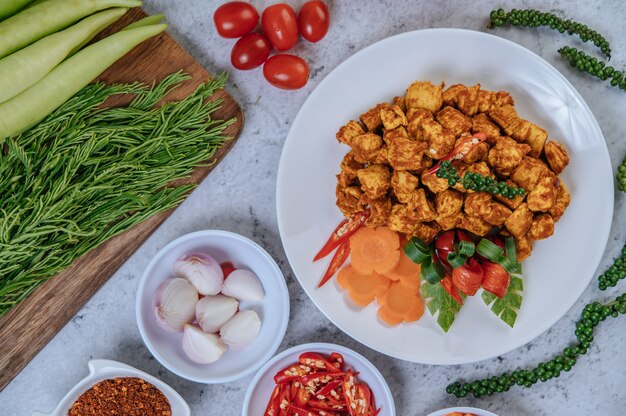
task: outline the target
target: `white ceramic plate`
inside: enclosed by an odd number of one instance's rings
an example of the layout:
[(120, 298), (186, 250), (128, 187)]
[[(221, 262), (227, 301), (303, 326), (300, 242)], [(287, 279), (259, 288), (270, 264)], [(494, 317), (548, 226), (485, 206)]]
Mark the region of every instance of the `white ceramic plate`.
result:
[(498, 416), (491, 412), (480, 409), (468, 407), (455, 407), (453, 408), (449, 408), (440, 410), (432, 413), (427, 416), (445, 416), (453, 412), (469, 413), (478, 416)]
[[(276, 352), (285, 334), (289, 317), (289, 295), (283, 275), (276, 263), (264, 249), (250, 239), (231, 232), (215, 230), (206, 230), (187, 234), (173, 241), (161, 249), (148, 265), (140, 281), (136, 301), (136, 317), (141, 336), (149, 350), (162, 365), (179, 376), (196, 382), (213, 384), (231, 382), (254, 372)], [(161, 282), (172, 276), (171, 267), (176, 259), (189, 252), (201, 252), (211, 255), (220, 263), (230, 261), (238, 268), (251, 270), (257, 275), (263, 286), (265, 297), (261, 302), (240, 301), (240, 309), (251, 309), (257, 312), (262, 322), (260, 333), (253, 343), (239, 351), (228, 350), (217, 362), (207, 365), (197, 364), (188, 359), (182, 349), (182, 333), (168, 333), (157, 325), (154, 315), (153, 295)]]
[[(378, 351), (404, 360), (432, 364), (458, 364), (478, 361), (506, 353), (527, 343), (551, 327), (577, 300), (592, 278), (605, 248), (612, 219), (614, 190), (608, 153), (601, 131), (589, 108), (571, 84), (547, 62), (521, 46), (494, 36), (472, 31), (453, 29), (432, 29), (405, 33), (383, 40), (362, 50), (342, 63), (321, 82), (302, 107), (294, 121), (283, 149), (277, 180), (277, 215), (281, 238), (289, 261), (302, 287), (317, 306), (332, 322), (353, 338)], [(349, 148), (336, 141), (335, 134), (339, 127), (380, 102), (389, 101), (395, 96), (404, 94), (406, 87), (415, 80), (429, 80), (433, 82), (481, 84), (484, 89), (510, 91), (519, 114), (546, 129), (550, 136), (565, 143), (571, 158), (570, 165), (561, 176), (571, 192), (572, 202), (551, 238), (536, 242), (532, 256), (524, 262), (525, 289), (523, 305), (514, 330), (499, 321), (483, 303), (480, 296), (469, 298), (449, 332), (445, 335), (428, 312), (418, 323), (389, 328), (377, 319), (375, 305), (363, 309), (352, 306), (334, 281), (318, 290), (316, 286), (330, 259), (314, 263), (310, 261), (343, 217), (335, 205), (335, 184), (340, 162)]]
[(155, 377), (122, 363), (110, 360), (98, 359), (89, 361), (88, 366), (89, 374), (72, 388), (61, 401), (55, 410), (49, 413), (44, 413), (37, 411), (33, 412), (32, 416), (66, 416), (74, 402), (87, 390), (97, 383), (104, 380), (120, 377), (135, 377), (140, 378), (152, 384), (160, 390), (166, 397), (170, 404), (172, 412), (172, 416), (191, 416), (190, 408), (181, 396), (169, 386)]
[(327, 343), (310, 343), (296, 346), (286, 350), (276, 356), (260, 369), (248, 387), (244, 401), (242, 412), (242, 416), (262, 415), (266, 409), (270, 397), (275, 387), (274, 376), (280, 370), (292, 364), (297, 363), (300, 355), (305, 352), (316, 352), (328, 355), (333, 352), (337, 352), (343, 355), (347, 368), (352, 368), (355, 372), (359, 372), (358, 379), (369, 386), (375, 398), (377, 407), (381, 408), (380, 416), (396, 416), (395, 406), (392, 394), (383, 376), (371, 362), (361, 355), (350, 349), (339, 345)]

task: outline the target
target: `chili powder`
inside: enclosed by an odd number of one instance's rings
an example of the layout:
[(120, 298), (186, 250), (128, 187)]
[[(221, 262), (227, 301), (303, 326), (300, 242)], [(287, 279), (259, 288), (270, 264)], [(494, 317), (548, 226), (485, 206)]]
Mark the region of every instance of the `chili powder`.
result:
[(72, 406), (69, 412), (68, 416), (90, 416), (94, 415), (103, 416), (172, 416), (171, 407), (168, 400), (160, 390), (150, 383), (142, 379), (134, 377), (123, 377), (112, 379), (106, 379), (94, 385), (82, 394)]

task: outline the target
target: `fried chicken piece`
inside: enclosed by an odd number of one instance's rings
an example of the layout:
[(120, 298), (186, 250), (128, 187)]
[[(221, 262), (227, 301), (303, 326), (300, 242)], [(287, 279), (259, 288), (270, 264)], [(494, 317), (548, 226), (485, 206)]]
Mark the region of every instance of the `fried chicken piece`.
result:
[(388, 168), (386, 166), (378, 165), (371, 165), (366, 168), (362, 169), (357, 172), (357, 176), (361, 184), (361, 188), (370, 198), (375, 199), (384, 196), (390, 187), (391, 175)]
[(543, 151), (546, 142), (548, 138), (548, 134), (545, 130), (538, 126), (530, 122), (530, 126), (526, 140), (526, 141), (531, 148), (532, 149), (529, 155), (533, 157), (539, 157)]
[(397, 170), (415, 170), (420, 169), (424, 151), (428, 146), (428, 144), (424, 142), (418, 142), (407, 139), (397, 138), (388, 144), (388, 156), (390, 165)]
[(522, 187), (528, 192), (532, 191), (536, 186), (539, 180), (544, 177), (549, 175), (549, 170), (545, 164), (539, 160), (531, 157), (525, 156), (518, 166), (511, 172), (510, 179), (514, 181), (516, 185)]
[(437, 86), (428, 81), (415, 81), (406, 89), (405, 100), (407, 108), (422, 108), (434, 113), (442, 106), (442, 90), (441, 86)]
[(371, 164), (380, 165), (391, 166), (389, 165), (388, 154), (388, 148), (384, 143), (383, 145), (377, 153), (371, 158), (369, 162)]
[(420, 166), (416, 169), (411, 170), (411, 173), (418, 175), (422, 173), (426, 170), (433, 166), (433, 159), (424, 154), (421, 161)]
[(433, 120), (433, 115), (429, 110), (418, 108), (409, 108), (407, 112), (407, 121), (408, 119), (407, 131), (411, 138), (422, 141), (425, 140), (423, 136), (423, 132), (421, 126), (424, 120)]
[(527, 200), (528, 208), (532, 211), (546, 212), (553, 207), (556, 201), (557, 191), (560, 181), (557, 177), (546, 176), (546, 177), (540, 179), (534, 189), (528, 193)]
[(567, 152), (563, 144), (557, 141), (551, 140), (545, 144), (544, 150), (546, 158), (550, 167), (554, 173), (559, 174), (562, 172), (569, 163), (569, 157)]
[(403, 96), (395, 96), (392, 101), (393, 101), (393, 104), (398, 106), (405, 114), (406, 112), (406, 104), (405, 97)]
[(363, 193), (358, 186), (343, 187), (339, 184), (337, 184), (336, 191), (336, 205), (346, 217), (348, 217), (363, 210), (361, 200)]
[(482, 218), (465, 214), (461, 216), (461, 218), (458, 224), (458, 227), (466, 230), (476, 235), (481, 236), (485, 236), (492, 228), (492, 226), (482, 219)]
[[(464, 163), (474, 163), (478, 162), (483, 161), (486, 157), (490, 148), (490, 146), (487, 142), (483, 142), (476, 145), (472, 146), (463, 159)], [(466, 132), (461, 134), (455, 143), (455, 147), (459, 145), (462, 141), (472, 137), (472, 133)]]
[(504, 176), (508, 176), (520, 163), (526, 154), (530, 151), (530, 147), (525, 144), (520, 144), (508, 137), (503, 136), (497, 139), (495, 146), (490, 149), (487, 157), (487, 161), (497, 174)]
[(416, 221), (412, 218), (411, 213), (407, 206), (402, 204), (394, 204), (391, 209), (391, 213), (389, 215), (387, 219), (387, 227), (393, 231), (409, 235), (413, 235), (413, 234), (417, 227)]
[(421, 180), (422, 184), (426, 186), (431, 192), (437, 194), (444, 191), (449, 188), (449, 185), (447, 179), (438, 178), (436, 174), (429, 174), (426, 172), (421, 173)]
[(526, 235), (518, 238), (514, 239), (516, 251), (517, 260), (521, 262), (527, 258), (531, 255), (532, 249), (533, 240)]
[(351, 120), (346, 125), (342, 126), (336, 134), (336, 137), (338, 141), (352, 147), (353, 139), (365, 133), (365, 132), (361, 125), (357, 121)]
[[(516, 195), (515, 198), (511, 199), (501, 195), (496, 195), (495, 198), (497, 200), (509, 208), (513, 210), (517, 208), (524, 200), (525, 196)], [(510, 186), (517, 186), (517, 184), (512, 181), (507, 179), (505, 183)]]
[(430, 244), (435, 238), (441, 230), (441, 227), (435, 222), (427, 222), (425, 223), (417, 223), (413, 235), (418, 238), (425, 242), (426, 244)]
[(441, 227), (441, 229), (445, 231), (457, 228), (463, 216), (463, 212), (457, 212), (457, 213), (446, 217), (442, 217), (438, 216), (436, 219), (437, 224)]
[(508, 217), (512, 214), (511, 210), (502, 204), (496, 202), (492, 202), (489, 206), (489, 209), (487, 214), (482, 215), (482, 218), (488, 223), (494, 226), (501, 227), (505, 222)]
[(507, 105), (514, 106), (514, 101), (508, 92), (504, 91), (497, 91), (497, 92), (485, 90), (480, 90), (478, 94), (478, 112), (484, 113), (490, 111), (491, 109)]
[(419, 188), (411, 193), (411, 197), (407, 205), (408, 208), (412, 211), (411, 215), (414, 220), (418, 222), (427, 222), (435, 220), (437, 214), (432, 205), (431, 201), (427, 198), (425, 190), (423, 188)]
[(347, 187), (353, 185), (357, 177), (357, 171), (365, 167), (363, 164), (358, 162), (354, 159), (354, 155), (352, 151), (349, 151), (344, 157), (341, 163), (340, 168), (340, 172), (337, 176), (337, 180), (339, 184), (343, 187)]
[(369, 132), (374, 132), (381, 128), (383, 124), (381, 117), (381, 109), (390, 107), (390, 104), (386, 103), (380, 103), (366, 112), (360, 115), (359, 119), (366, 127)]
[(390, 199), (386, 197), (383, 197), (375, 199), (370, 198), (366, 193), (362, 198), (361, 203), (364, 205), (369, 206), (370, 210), (370, 215), (366, 221), (366, 225), (371, 228), (384, 225), (388, 217), (391, 212), (392, 204)]
[(571, 198), (569, 193), (564, 183), (561, 180), (557, 190), (557, 195), (556, 200), (554, 204), (547, 212), (553, 217), (554, 221), (559, 221), (569, 204)]
[(526, 234), (532, 223), (533, 219), (533, 214), (528, 208), (527, 203), (523, 203), (516, 208), (513, 212), (506, 220), (504, 225), (509, 232), (516, 238), (520, 238)]
[(463, 194), (459, 192), (452, 189), (447, 189), (442, 192), (435, 195), (435, 207), (438, 217), (445, 218), (456, 214), (461, 211), (463, 204), (464, 199)]
[(387, 130), (383, 130), (383, 141), (387, 144), (389, 144), (397, 138), (409, 139), (410, 138), (405, 127), (401, 126), (394, 129)]
[(427, 119), (422, 122), (421, 128), (423, 133), (423, 137), (428, 143), (428, 156), (434, 159), (440, 159), (447, 155), (453, 148), (455, 143), (455, 138), (453, 134), (444, 128), (438, 123), (436, 121)]
[(467, 193), (465, 196), (463, 208), (465, 213), (470, 216), (478, 217), (482, 217), (488, 214), (491, 210), (492, 198), (491, 194), (484, 192), (473, 192), (471, 193)]
[(528, 237), (534, 240), (539, 240), (547, 238), (553, 235), (554, 231), (554, 221), (552, 217), (548, 214), (540, 214), (535, 216), (533, 220), (530, 228), (528, 231)]
[(484, 133), (487, 137), (486, 143), (490, 145), (495, 145), (496, 141), (500, 136), (500, 128), (490, 121), (487, 115), (483, 113), (479, 113), (472, 118), (472, 126), (471, 131), (473, 134), (480, 133)]
[(392, 189), (396, 195), (405, 194), (409, 194), (413, 192), (417, 187), (419, 183), (419, 178), (407, 171), (400, 171), (394, 170), (391, 179), (391, 185)]
[[(487, 113), (490, 119), (494, 121), (497, 125), (501, 127), (504, 133), (508, 136), (512, 136), (516, 132), (518, 128), (525, 128), (520, 126), (521, 120), (522, 120), (515, 109), (512, 105), (505, 105), (496, 107), (490, 109)], [(529, 126), (525, 126), (527, 130)]]
[(383, 143), (382, 139), (379, 135), (372, 133), (366, 133), (355, 137), (352, 141), (352, 149), (355, 159), (356, 160), (361, 163), (368, 163), (371, 159), (375, 157), (378, 152), (382, 147)]
[(442, 97), (445, 104), (449, 106), (454, 106), (467, 116), (471, 117), (478, 112), (478, 96), (480, 89), (480, 84), (470, 87), (460, 84), (455, 84), (446, 89), (443, 93)]
[(452, 133), (455, 137), (459, 137), (462, 133), (467, 132), (471, 129), (472, 123), (470, 119), (458, 110), (451, 106), (446, 106), (436, 114), (437, 121), (446, 129)]
[(395, 105), (390, 106), (381, 108), (380, 115), (384, 128), (388, 130), (396, 128), (402, 126), (407, 126), (408, 121), (406, 116), (399, 106)]

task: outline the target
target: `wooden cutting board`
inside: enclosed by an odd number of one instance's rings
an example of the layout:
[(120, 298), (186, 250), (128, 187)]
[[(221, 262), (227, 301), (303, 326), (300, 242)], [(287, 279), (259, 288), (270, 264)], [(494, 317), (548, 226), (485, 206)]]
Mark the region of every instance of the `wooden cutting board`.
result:
[[(78, 311), (91, 297), (173, 211), (171, 210), (155, 216), (103, 244), (76, 261), (71, 267), (43, 284), (27, 298), (0, 319), (0, 392)], [(101, 75), (100, 79), (106, 82), (139, 82), (150, 83), (160, 80), (172, 73), (182, 69), (193, 77), (174, 91), (167, 99), (179, 100), (193, 92), (197, 86), (210, 78), (210, 73), (168, 35), (164, 33), (141, 44)], [(234, 144), (243, 127), (243, 116), (241, 108), (225, 90), (219, 90), (211, 99), (223, 99), (223, 105), (213, 114), (216, 119), (229, 119), (234, 117), (238, 120), (224, 132), (232, 138), (216, 152), (211, 166), (196, 169), (190, 178), (180, 183), (200, 183), (222, 159)], [(141, 9), (134, 9), (105, 31), (102, 36), (117, 31), (122, 27), (145, 16)], [(132, 97), (119, 97), (107, 104), (116, 105), (128, 103)]]

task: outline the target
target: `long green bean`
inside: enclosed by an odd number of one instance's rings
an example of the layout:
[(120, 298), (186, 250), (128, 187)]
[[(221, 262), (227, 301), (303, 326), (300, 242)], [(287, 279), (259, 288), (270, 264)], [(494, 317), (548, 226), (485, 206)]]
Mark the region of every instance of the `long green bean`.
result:
[(141, 27), (116, 33), (85, 48), (63, 62), (42, 79), (21, 93), (0, 105), (0, 144), (8, 137), (16, 135), (33, 126), (40, 121), (101, 74), (106, 69), (140, 43), (162, 32), (167, 28), (166, 24)]
[(28, 8), (0, 23), (0, 59), (48, 35), (63, 29), (77, 21), (98, 11), (114, 7), (136, 7), (142, 4), (140, 0), (49, 0)]
[(151, 15), (130, 24), (123, 28), (122, 30), (128, 30), (150, 25), (157, 24), (161, 23), (165, 18), (165, 14), (157, 14), (155, 15)]
[(0, 3), (0, 21), (4, 20), (4, 19), (13, 15), (25, 7), (29, 4), (33, 2), (33, 0), (2, 0)]
[(125, 14), (128, 9), (124, 8), (114, 8), (97, 13), (82, 20), (69, 28), (57, 33), (48, 36), (0, 60), (0, 103), (4, 102), (17, 95), (40, 80), (67, 57), (73, 50), (91, 40), (95, 35)]

